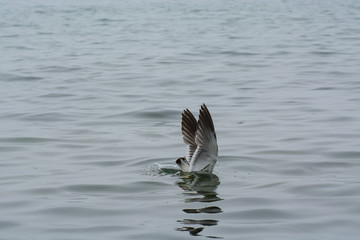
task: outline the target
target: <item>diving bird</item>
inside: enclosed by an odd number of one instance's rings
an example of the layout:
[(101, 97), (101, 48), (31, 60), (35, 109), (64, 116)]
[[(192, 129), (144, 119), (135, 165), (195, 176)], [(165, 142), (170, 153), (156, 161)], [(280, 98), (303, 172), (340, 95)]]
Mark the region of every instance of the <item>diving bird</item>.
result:
[(181, 127), (184, 144), (188, 145), (188, 153), (186, 157), (181, 157), (176, 160), (176, 164), (180, 167), (182, 171), (187, 172), (203, 172), (212, 173), (215, 165), (218, 159), (218, 148), (216, 135), (214, 126), (211, 115), (207, 108), (205, 104), (203, 104), (199, 112), (199, 118), (197, 122), (195, 118), (191, 112), (187, 108), (182, 114), (182, 120)]

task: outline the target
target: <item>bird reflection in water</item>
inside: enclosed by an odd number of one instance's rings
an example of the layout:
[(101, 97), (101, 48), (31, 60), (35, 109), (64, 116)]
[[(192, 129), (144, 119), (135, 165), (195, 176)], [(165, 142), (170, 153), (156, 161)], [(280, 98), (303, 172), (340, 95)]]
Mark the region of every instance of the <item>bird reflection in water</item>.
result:
[[(179, 182), (176, 184), (185, 191), (183, 193), (186, 197), (184, 202), (188, 204), (195, 203), (204, 203), (204, 207), (200, 208), (189, 208), (183, 209), (184, 212), (190, 214), (199, 214), (203, 215), (221, 213), (222, 209), (217, 206), (208, 206), (210, 203), (215, 202), (222, 200), (222, 199), (218, 197), (216, 190), (220, 182), (219, 178), (213, 174), (186, 173), (182, 173)], [(199, 219), (187, 219), (177, 220), (185, 226), (183, 227), (175, 229), (178, 231), (188, 231), (192, 235), (199, 235), (200, 232), (204, 230), (205, 227), (211, 226), (215, 226), (218, 224), (218, 220), (211, 218), (212, 219), (207, 218), (198, 220)], [(210, 236), (205, 236), (211, 238), (220, 238), (222, 237)], [(200, 227), (195, 226), (200, 224)]]

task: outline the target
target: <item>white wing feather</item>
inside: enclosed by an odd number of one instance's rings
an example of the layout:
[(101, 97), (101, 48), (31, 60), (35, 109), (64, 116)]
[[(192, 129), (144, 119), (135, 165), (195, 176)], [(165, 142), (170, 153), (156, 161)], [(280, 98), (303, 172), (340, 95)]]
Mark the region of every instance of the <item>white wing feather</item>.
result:
[(190, 161), (190, 171), (201, 171), (212, 172), (218, 158), (218, 148), (215, 130), (211, 116), (205, 104), (201, 106), (197, 128), (195, 134), (195, 143), (197, 146), (195, 151)]

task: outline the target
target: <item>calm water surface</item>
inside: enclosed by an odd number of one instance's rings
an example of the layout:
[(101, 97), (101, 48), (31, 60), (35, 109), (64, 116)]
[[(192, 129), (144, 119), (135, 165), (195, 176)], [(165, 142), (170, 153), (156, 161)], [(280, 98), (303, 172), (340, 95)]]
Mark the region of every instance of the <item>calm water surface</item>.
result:
[[(0, 5), (0, 191), (0, 239), (194, 239), (218, 238), (223, 239), (358, 239), (360, 232), (360, 26), (360, 1), (351, 0), (311, 1), (244, 0), (214, 1), (116, 0), (93, 1), (13, 1), (1, 0)], [(181, 112), (186, 107), (196, 113), (202, 103), (206, 103), (213, 116), (219, 144), (219, 160), (213, 175), (184, 175), (177, 170), (173, 160), (186, 154), (180, 131)]]

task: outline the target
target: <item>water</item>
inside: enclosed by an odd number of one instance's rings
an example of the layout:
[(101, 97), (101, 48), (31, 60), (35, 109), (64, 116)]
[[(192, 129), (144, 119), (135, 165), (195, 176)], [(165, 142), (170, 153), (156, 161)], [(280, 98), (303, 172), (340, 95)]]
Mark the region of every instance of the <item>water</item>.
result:
[[(250, 239), (358, 239), (360, 219), (360, 81), (360, 34), (359, 1), (352, 0), (314, 1), (231, 1), (172, 1), (156, 0), (114, 1), (3, 1), (0, 8), (0, 157), (0, 210), (0, 239), (189, 239), (193, 238)], [(206, 103), (213, 117), (218, 138), (219, 160), (213, 175), (185, 175), (177, 171), (173, 160), (186, 154), (180, 131), (181, 111), (187, 107), (196, 113), (202, 103)]]

